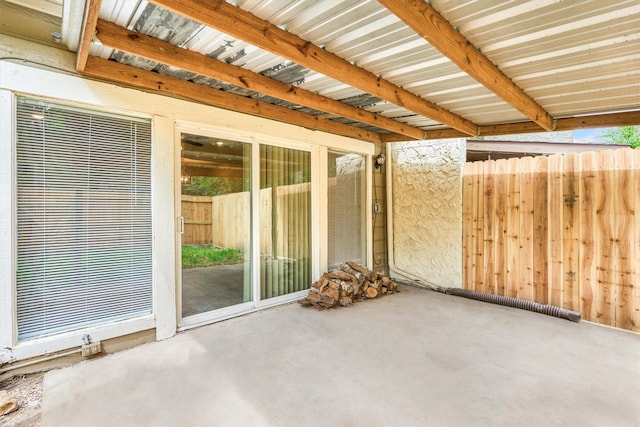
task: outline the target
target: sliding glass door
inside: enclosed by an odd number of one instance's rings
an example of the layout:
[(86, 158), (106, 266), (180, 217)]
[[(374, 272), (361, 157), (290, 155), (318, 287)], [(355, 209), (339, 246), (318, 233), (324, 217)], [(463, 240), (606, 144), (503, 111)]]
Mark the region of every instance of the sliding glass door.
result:
[[(367, 266), (368, 261), (367, 154), (319, 148), (315, 153), (308, 147), (268, 144), (256, 139), (247, 138), (243, 141), (230, 137), (209, 136), (190, 131), (180, 133), (181, 151), (180, 174), (180, 232), (181, 262), (180, 309), (183, 327), (200, 324), (286, 301), (301, 295), (308, 289), (320, 268), (334, 269), (343, 261), (353, 261)], [(312, 187), (312, 159), (327, 169), (313, 171), (324, 184)], [(312, 189), (317, 192), (318, 206), (312, 209)], [(326, 187), (326, 200), (318, 201)], [(327, 233), (321, 239), (318, 233)]]
[(221, 138), (181, 133), (181, 213), (182, 217), (181, 260), (182, 267), (181, 304), (182, 318), (252, 301), (251, 258), (251, 226), (252, 222), (251, 195), (251, 144)]
[(311, 282), (311, 152), (260, 144), (260, 205), (259, 210), (260, 232), (260, 299), (266, 299), (308, 289)]
[(180, 194), (181, 292), (180, 305), (181, 317), (187, 319), (182, 325), (190, 325), (260, 306), (260, 301), (287, 295), (307, 289), (311, 283), (312, 240), (311, 235), (311, 152), (297, 149), (181, 132)]

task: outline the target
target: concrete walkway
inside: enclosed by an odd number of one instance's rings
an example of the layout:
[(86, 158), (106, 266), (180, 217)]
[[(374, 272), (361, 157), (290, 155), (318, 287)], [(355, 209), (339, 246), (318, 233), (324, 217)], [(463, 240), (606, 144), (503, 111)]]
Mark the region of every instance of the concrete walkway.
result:
[(417, 288), (403, 287), (404, 292), (345, 308), (321, 312), (291, 304), (193, 330), (170, 338), (45, 374), (42, 426), (467, 426), (640, 426), (640, 335), (584, 323), (576, 323), (529, 312), (448, 296)]

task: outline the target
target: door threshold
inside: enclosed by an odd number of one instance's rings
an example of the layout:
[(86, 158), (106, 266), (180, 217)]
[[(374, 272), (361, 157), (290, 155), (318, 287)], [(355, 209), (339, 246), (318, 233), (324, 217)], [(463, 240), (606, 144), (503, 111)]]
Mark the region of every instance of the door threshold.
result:
[(181, 332), (194, 328), (207, 325), (263, 310), (269, 308), (286, 304), (305, 298), (309, 290), (305, 290), (281, 296), (259, 301), (255, 303), (251, 302), (244, 303), (186, 317), (181, 320), (176, 331)]

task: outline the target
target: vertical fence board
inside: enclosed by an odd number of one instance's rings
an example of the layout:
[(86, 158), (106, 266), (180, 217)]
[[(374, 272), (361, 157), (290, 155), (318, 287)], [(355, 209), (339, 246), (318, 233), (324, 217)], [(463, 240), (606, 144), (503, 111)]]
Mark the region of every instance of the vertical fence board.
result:
[(534, 159), (533, 188), (534, 222), (534, 232), (533, 236), (534, 244), (534, 301), (541, 303), (548, 303), (548, 235), (547, 231), (548, 221), (547, 201), (548, 193), (547, 157), (543, 156), (539, 156)]
[(580, 166), (580, 191), (579, 196), (580, 204), (580, 242), (579, 268), (580, 274), (580, 310), (585, 320), (596, 321), (597, 317), (598, 295), (598, 290), (595, 259), (595, 229), (596, 207), (595, 199), (597, 159), (595, 152), (581, 153)]
[(474, 284), (473, 289), (481, 292), (485, 292), (484, 277), (484, 189), (484, 163), (477, 161), (474, 165), (474, 198), (475, 206), (474, 224), (475, 228), (474, 262), (475, 267), (474, 278)]
[(616, 304), (615, 313), (615, 326), (625, 329), (632, 330), (635, 322), (634, 317), (633, 296), (634, 278), (633, 263), (635, 256), (633, 241), (634, 229), (634, 203), (635, 185), (633, 177), (633, 157), (623, 150), (615, 150), (615, 156), (616, 168), (614, 190), (616, 194), (616, 219), (615, 242), (617, 247), (616, 256), (616, 263), (615, 288), (614, 292)]
[(484, 211), (483, 215), (484, 225), (484, 251), (483, 255), (484, 267), (484, 287), (483, 291), (494, 294), (496, 293), (495, 280), (495, 266), (494, 262), (495, 250), (495, 198), (496, 198), (494, 185), (495, 179), (495, 161), (487, 161), (483, 163), (484, 167)]
[(506, 159), (500, 159), (495, 162), (495, 179), (494, 184), (495, 216), (494, 239), (494, 248), (495, 252), (494, 259), (494, 277), (496, 294), (501, 295), (506, 295), (506, 275), (507, 267), (506, 246), (506, 206), (508, 194), (507, 189), (507, 163)]
[(469, 289), (473, 289), (473, 274), (474, 270), (473, 263), (473, 252), (474, 234), (475, 230), (473, 224), (473, 209), (474, 205), (473, 200), (474, 163), (466, 163), (464, 167), (463, 182), (463, 261), (463, 288)]
[(634, 207), (635, 217), (634, 225), (635, 229), (635, 254), (634, 258), (635, 262), (634, 269), (634, 276), (635, 312), (634, 331), (640, 332), (640, 148), (636, 148), (633, 152), (634, 163), (635, 189)]
[(507, 191), (506, 214), (506, 246), (505, 250), (506, 270), (506, 295), (514, 298), (518, 297), (520, 285), (520, 250), (521, 246), (520, 239), (520, 178), (519, 167), (520, 163), (518, 158), (507, 159)]
[(562, 293), (563, 307), (575, 311), (579, 311), (580, 307), (580, 303), (579, 284), (581, 279), (578, 262), (580, 241), (579, 240), (580, 233), (579, 210), (579, 157), (577, 153), (569, 153), (562, 156), (563, 164), (562, 180), (563, 182), (563, 224), (562, 237), (563, 259), (563, 283), (560, 284)]
[(549, 225), (548, 229), (550, 257), (549, 278), (548, 282), (549, 286), (549, 303), (560, 307), (563, 305), (562, 296), (562, 286), (564, 282), (563, 269), (563, 202), (562, 160), (563, 156), (548, 156), (549, 184), (549, 198), (548, 202), (549, 216)]
[(615, 182), (614, 171), (615, 166), (613, 152), (608, 150), (598, 153), (598, 165), (596, 177), (596, 261), (598, 288), (599, 295), (597, 308), (598, 312), (596, 321), (608, 325), (613, 325), (615, 318), (615, 307), (614, 296), (612, 288), (614, 264), (614, 254), (613, 235), (615, 216), (614, 186)]
[(534, 300), (533, 275), (534, 266), (533, 251), (533, 247), (534, 243), (533, 239), (534, 221), (533, 198), (533, 189), (531, 172), (532, 170), (533, 158), (529, 157), (524, 157), (515, 165), (519, 165), (520, 203), (520, 219), (519, 240), (521, 248), (519, 252), (519, 277), (518, 298), (530, 300)]

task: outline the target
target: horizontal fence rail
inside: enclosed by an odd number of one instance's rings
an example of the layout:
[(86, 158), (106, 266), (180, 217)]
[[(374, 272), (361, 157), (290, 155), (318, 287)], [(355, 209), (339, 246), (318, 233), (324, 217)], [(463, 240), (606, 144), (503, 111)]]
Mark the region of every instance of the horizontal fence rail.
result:
[(581, 312), (583, 319), (633, 331), (640, 331), (640, 221), (635, 212), (640, 212), (640, 150), (622, 149), (469, 163), (465, 165), (463, 187), (463, 281), (466, 289), (525, 299)]

